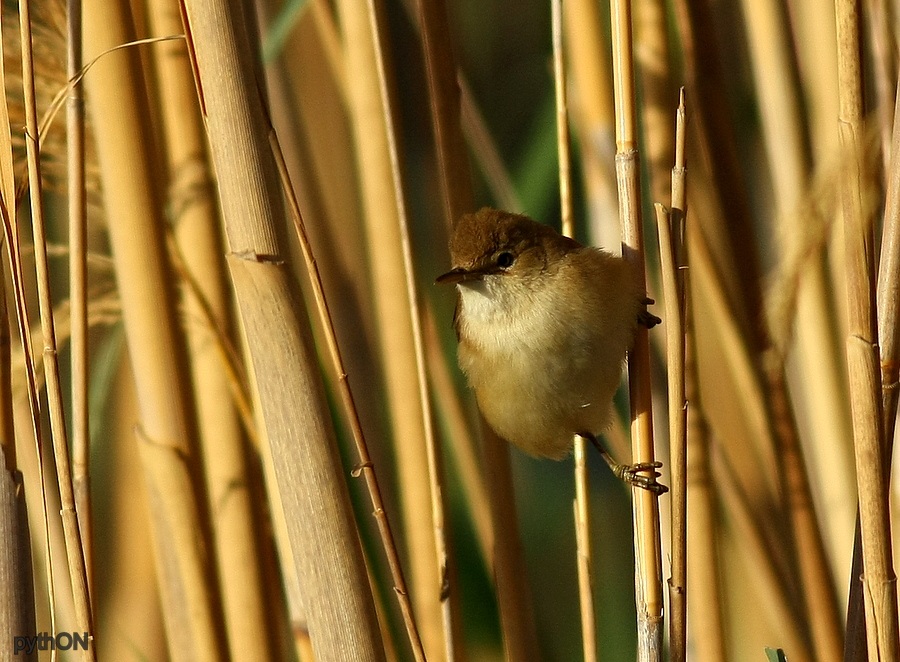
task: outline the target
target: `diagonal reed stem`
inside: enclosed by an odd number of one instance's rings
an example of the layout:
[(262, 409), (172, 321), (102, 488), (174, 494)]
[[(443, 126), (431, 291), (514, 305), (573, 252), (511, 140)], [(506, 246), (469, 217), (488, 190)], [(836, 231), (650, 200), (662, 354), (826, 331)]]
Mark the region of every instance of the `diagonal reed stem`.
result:
[(337, 339), (334, 324), (326, 299), (321, 277), (306, 230), (299, 204), (296, 197), (281, 147), (274, 129), (270, 134), (270, 141), (288, 202), (288, 206), (312, 286), (316, 306), (325, 335), (329, 355), (338, 378), (338, 383), (342, 404), (349, 422), (359, 458), (359, 463), (353, 473), (355, 477), (363, 474), (370, 497), (381, 540), (387, 559), (396, 593), (414, 657), (419, 662), (425, 661), (425, 654), (415, 621), (400, 559), (386, 511), (373, 461), (370, 455)]

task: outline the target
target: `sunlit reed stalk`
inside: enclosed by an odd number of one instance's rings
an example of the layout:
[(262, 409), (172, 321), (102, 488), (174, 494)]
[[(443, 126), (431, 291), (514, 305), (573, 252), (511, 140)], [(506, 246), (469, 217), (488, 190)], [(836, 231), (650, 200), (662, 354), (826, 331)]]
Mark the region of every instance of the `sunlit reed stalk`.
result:
[(898, 399), (900, 395), (900, 321), (897, 316), (900, 312), (900, 94), (898, 94), (894, 112), (894, 121), (890, 162), (887, 178), (888, 185), (886, 195), (877, 291), (879, 343), (881, 351), (881, 376), (883, 393), (884, 429), (887, 457), (891, 457), (894, 441)]
[[(578, 574), (579, 598), (581, 617), (582, 645), (585, 661), (597, 660), (596, 624), (593, 602), (590, 542), (589, 486), (585, 453), (586, 440), (581, 435), (574, 435), (574, 479), (576, 490), (574, 505), (574, 517), (576, 536), (576, 565)], [(562, 0), (551, 0), (551, 17), (556, 113), (557, 144), (562, 234), (574, 238), (574, 223), (571, 184), (571, 165), (566, 72), (562, 19)]]
[[(4, 587), (0, 599), (0, 636), (10, 642), (14, 636), (29, 636), (35, 634), (35, 597), (28, 515), (22, 474), (19, 470), (14, 425), (12, 371), (11, 322), (8, 305), (7, 292), (0, 293), (0, 587)], [(0, 213), (3, 219), (2, 243), (4, 252), (10, 259), (0, 258), (0, 274), (5, 274), (5, 265), (9, 264), (15, 290), (19, 290), (17, 272), (12, 265), (12, 226), (4, 200), (15, 200), (15, 187), (13, 171), (13, 148), (6, 98), (0, 101)], [(0, 89), (6, 89), (5, 71), (0, 66)], [(29, 394), (37, 391), (32, 381), (29, 385)], [(3, 48), (0, 42), (0, 61), (3, 61)], [(34, 662), (36, 654), (25, 658), (30, 662)], [(43, 507), (44, 521), (46, 526), (46, 508)], [(33, 377), (33, 372), (29, 371), (28, 376)], [(33, 363), (26, 364), (33, 369)]]
[(359, 463), (354, 470), (354, 476), (364, 476), (384, 550), (387, 557), (393, 583), (414, 657), (419, 662), (425, 661), (425, 654), (416, 624), (399, 555), (386, 511), (373, 461), (370, 455), (337, 339), (333, 321), (325, 295), (321, 277), (307, 234), (300, 207), (293, 188), (278, 138), (273, 130), (270, 136), (273, 152), (286, 195), (291, 216), (312, 286), (316, 306), (325, 335), (329, 356), (339, 380), (339, 391), (345, 414), (350, 423), (351, 431), (359, 458)]
[[(55, 463), (60, 493), (62, 523), (65, 536), (66, 553), (75, 609), (76, 627), (83, 632), (93, 633), (89, 588), (82, 537), (75, 508), (75, 498), (69, 458), (69, 449), (62, 395), (51, 296), (43, 210), (38, 119), (36, 103), (29, 0), (20, 0), (19, 9), (26, 121), (26, 142), (35, 263), (43, 342), (44, 365)], [(82, 652), (82, 660), (95, 660), (95, 646), (89, 645)]]
[[(228, 349), (219, 345), (230, 340), (233, 314), (224, 263), (220, 221), (193, 74), (183, 41), (165, 41), (151, 50), (156, 63), (156, 86), (167, 169), (167, 205), (181, 269), (182, 274), (190, 274), (182, 289), (186, 337), (205, 477), (228, 642), (232, 660), (272, 659), (274, 652), (274, 621), (268, 616), (262, 568), (264, 559), (257, 534), (265, 529), (252, 503), (252, 469), (242, 431), (239, 400), (231, 397), (236, 391), (230, 362), (221, 360)], [(176, 0), (153, 0), (147, 3), (150, 30), (159, 35), (178, 34), (183, 28)], [(207, 325), (193, 320), (209, 315)]]
[[(779, 2), (766, 1), (744, 2), (744, 11), (763, 125), (763, 135), (773, 182), (775, 211), (788, 250), (797, 251), (797, 226), (810, 177), (799, 98), (798, 81), (790, 39)], [(784, 548), (791, 548), (800, 579), (798, 585), (818, 660), (835, 662), (840, 659), (842, 638), (836, 602), (822, 537), (812, 505), (812, 495), (785, 375), (785, 348), (776, 347), (765, 356), (763, 371), (778, 457), (783, 465), (782, 505), (791, 517)], [(814, 255), (799, 277), (794, 352), (804, 378), (804, 394), (813, 437), (826, 449), (838, 448), (843, 440), (840, 434), (845, 422), (840, 365), (835, 361), (837, 342), (831, 335), (830, 296), (821, 255)], [(772, 71), (784, 72), (781, 76), (766, 75)]]
[[(614, 0), (611, 4), (616, 131), (616, 167), (619, 196), (620, 218), (623, 231), (623, 255), (636, 269), (641, 285), (645, 287), (645, 276), (636, 127), (630, 0)], [(654, 662), (662, 657), (663, 610), (658, 496), (649, 490), (633, 489), (635, 530), (636, 600), (638, 623), (638, 659), (642, 662)], [(632, 350), (628, 356), (629, 389), (632, 427), (633, 461), (639, 463), (654, 462), (649, 350), (647, 329), (639, 325)]]
[(686, 658), (687, 634), (687, 437), (688, 403), (685, 394), (685, 355), (686, 351), (685, 314), (685, 285), (687, 269), (684, 240), (686, 212), (685, 118), (684, 93), (682, 88), (676, 115), (674, 166), (671, 171), (671, 210), (667, 211), (659, 204), (655, 205), (660, 247), (660, 258), (665, 311), (666, 330), (671, 491), (671, 574), (668, 582), (669, 596), (669, 649), (671, 662), (683, 662)]
[(855, 0), (835, 0), (837, 26), (839, 93), (839, 133), (842, 146), (850, 161), (841, 192), (844, 232), (849, 323), (849, 333), (846, 344), (857, 469), (864, 574), (862, 578), (869, 660), (895, 660), (900, 654), (898, 631), (897, 590), (892, 558), (888, 498), (889, 466), (885, 452), (881, 386), (875, 302), (874, 259), (874, 240), (871, 216), (864, 213), (860, 190), (863, 105), (860, 48), (859, 2)]
[[(43, 461), (44, 435), (41, 421), (35, 359), (30, 330), (30, 320), (26, 303), (25, 283), (18, 232), (12, 221), (3, 195), (0, 199), (0, 214), (2, 218), (4, 234), (4, 244), (10, 269), (17, 316), (17, 325), (24, 356), (24, 364), (26, 375), (26, 386), (32, 435), (35, 443), (38, 482), (42, 486), (46, 485), (46, 480)], [(43, 557), (48, 598), (50, 634), (56, 635), (57, 609), (54, 576), (50, 545), (50, 526), (46, 491), (43, 487), (40, 491), (41, 499), (41, 519), (44, 537)]]
[(139, 421), (134, 437), (147, 487), (155, 562), (169, 650), (196, 660), (222, 659), (227, 650), (203, 478), (201, 470), (184, 337), (178, 325), (172, 273), (165, 250), (162, 184), (149, 113), (150, 104), (139, 52), (130, 47), (96, 60), (92, 57), (135, 38), (131, 8), (126, 1), (84, 0), (85, 59), (94, 64), (85, 80), (107, 216), (115, 221), (107, 225), (138, 403)]
[[(68, 167), (69, 274), (71, 328), (70, 347), (71, 362), (73, 483), (78, 521), (83, 545), (89, 592), (93, 595), (93, 521), (89, 464), (90, 454), (88, 384), (89, 374), (87, 304), (87, 220), (85, 170), (85, 133), (83, 89), (81, 85), (73, 85), (68, 91), (66, 124)], [(70, 80), (77, 76), (82, 66), (82, 11), (81, 0), (67, 0), (67, 75)]]
[(418, 334), (419, 315), (413, 311), (417, 296), (407, 279), (412, 276), (406, 233), (405, 211), (393, 131), (393, 102), (385, 97), (389, 89), (386, 80), (388, 49), (384, 42), (383, 17), (372, 12), (384, 10), (383, 3), (372, 4), (350, 0), (341, 0), (337, 4), (344, 40), (344, 61), (349, 115), (351, 119), (370, 266), (370, 280), (396, 457), (398, 489), (403, 515), (403, 529), (409, 561), (409, 578), (417, 624), (428, 658), (445, 658), (453, 647), (446, 617), (458, 595), (453, 594), (447, 567), (440, 512), (443, 505), (436, 503), (435, 462), (438, 458), (431, 448), (430, 419), (423, 394)]
[(377, 0), (368, 0), (369, 17), (375, 53), (375, 70), (377, 74), (383, 115), (386, 120), (387, 149), (399, 224), (404, 275), (411, 325), (416, 368), (416, 375), (425, 433), (424, 441), (426, 452), (432, 516), (438, 570), (441, 583), (440, 592), (442, 622), (446, 659), (451, 662), (464, 653), (459, 640), (459, 623), (453, 607), (459, 596), (453, 596), (445, 519), (441, 455), (436, 445), (428, 384), (418, 296), (416, 288), (412, 248), (400, 169), (399, 154), (394, 124), (394, 114), (390, 96), (383, 48), (384, 20)]
[(198, 76), (201, 107), (204, 113), (219, 189), (219, 197), (230, 252), (228, 264), (243, 325), (261, 414), (271, 450), (272, 458), (312, 642), (318, 660), (384, 661), (383, 645), (333, 429), (308, 325), (278, 238), (285, 223), (281, 186), (269, 139), (271, 130), (241, 13), (233, 4), (219, 0), (183, 0), (182, 7), (190, 54)]

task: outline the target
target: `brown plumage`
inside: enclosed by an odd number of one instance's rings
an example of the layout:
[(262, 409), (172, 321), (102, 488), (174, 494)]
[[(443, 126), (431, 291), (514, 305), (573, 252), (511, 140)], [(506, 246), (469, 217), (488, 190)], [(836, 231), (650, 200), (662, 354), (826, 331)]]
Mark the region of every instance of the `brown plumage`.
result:
[(460, 296), (455, 322), (459, 343), (459, 362), (470, 383), (485, 419), (498, 434), (531, 455), (560, 459), (570, 451), (574, 434), (583, 434), (593, 440), (609, 423), (612, 399), (619, 383), (625, 354), (631, 344), (639, 317), (645, 314), (645, 296), (631, 266), (621, 258), (597, 248), (586, 247), (524, 216), (487, 208), (461, 218), (449, 243), (453, 269), (437, 279), (439, 283), (457, 283)]

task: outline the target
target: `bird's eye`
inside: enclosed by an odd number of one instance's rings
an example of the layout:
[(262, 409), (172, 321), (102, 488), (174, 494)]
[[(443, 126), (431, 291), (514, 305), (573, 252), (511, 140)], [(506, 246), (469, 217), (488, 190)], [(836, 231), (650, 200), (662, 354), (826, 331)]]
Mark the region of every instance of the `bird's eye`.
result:
[(511, 253), (506, 251), (499, 254), (496, 259), (496, 264), (501, 268), (509, 268), (513, 263), (515, 259), (514, 255)]

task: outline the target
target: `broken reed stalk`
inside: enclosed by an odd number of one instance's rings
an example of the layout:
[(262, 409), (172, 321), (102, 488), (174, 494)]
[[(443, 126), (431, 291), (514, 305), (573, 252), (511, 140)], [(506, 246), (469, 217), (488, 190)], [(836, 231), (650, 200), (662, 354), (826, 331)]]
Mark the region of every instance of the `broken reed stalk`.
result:
[(676, 117), (674, 165), (671, 171), (671, 210), (667, 212), (661, 204), (656, 204), (656, 216), (659, 239), (662, 283), (665, 306), (666, 329), (671, 492), (671, 574), (668, 581), (669, 597), (669, 649), (671, 662), (684, 662), (686, 658), (687, 620), (687, 438), (688, 403), (685, 394), (685, 361), (686, 355), (685, 300), (686, 263), (684, 242), (686, 211), (685, 121), (684, 91), (682, 87)]
[(270, 135), (270, 141), (295, 230), (312, 287), (316, 307), (325, 335), (325, 340), (334, 371), (338, 378), (338, 387), (344, 412), (348, 421), (360, 461), (353, 470), (353, 476), (363, 475), (372, 505), (382, 544), (388, 563), (393, 583), (414, 657), (419, 662), (425, 661), (425, 654), (416, 624), (398, 551), (386, 511), (373, 461), (370, 455), (337, 339), (333, 320), (327, 302), (321, 277), (306, 230), (300, 208), (277, 135), (273, 130)]
[[(646, 286), (642, 231), (640, 190), (636, 128), (630, 0), (613, 0), (611, 8), (616, 129), (616, 168), (619, 197), (620, 220), (623, 232), (623, 255), (634, 267), (642, 289)], [(650, 491), (637, 488), (632, 491), (634, 496), (636, 605), (638, 622), (638, 659), (642, 662), (654, 662), (661, 659), (663, 609), (658, 496)], [(633, 348), (628, 357), (629, 392), (631, 409), (633, 461), (639, 463), (654, 462), (650, 362), (647, 328), (638, 324)]]
[[(235, 393), (231, 362), (222, 359), (230, 343), (233, 316), (225, 266), (221, 226), (193, 74), (183, 40), (162, 42), (152, 49), (157, 72), (155, 78), (167, 169), (167, 205), (177, 256), (169, 255), (177, 272), (185, 273), (181, 286), (184, 309), (184, 331), (188, 348), (203, 464), (228, 643), (233, 659), (272, 659), (276, 630), (273, 619), (268, 617), (262, 556), (258, 539), (257, 517), (252, 502), (252, 476)], [(151, 31), (158, 35), (173, 35), (183, 31), (177, 0), (152, 0), (145, 3)]]
[[(43, 211), (38, 118), (37, 114), (29, 0), (20, 0), (19, 11), (26, 121), (26, 146), (36, 273), (43, 343), (44, 367), (53, 446), (60, 497), (61, 516), (65, 540), (66, 555), (75, 609), (75, 622), (79, 631), (93, 634), (93, 628), (89, 588), (82, 537), (76, 512), (60, 376), (50, 288), (50, 278)], [(95, 645), (88, 645), (82, 652), (82, 660), (95, 660)]]
[(420, 309), (416, 287), (412, 247), (399, 162), (399, 153), (395, 131), (394, 115), (387, 76), (383, 42), (384, 34), (382, 9), (379, 0), (368, 0), (370, 26), (375, 55), (375, 67), (380, 93), (382, 114), (385, 119), (387, 150), (399, 225), (403, 270), (412, 334), (419, 399), (424, 423), (424, 441), (426, 452), (432, 523), (434, 534), (436, 558), (440, 581), (440, 601), (446, 661), (451, 662), (457, 659), (457, 649), (462, 656), (460, 623), (455, 607), (459, 599), (451, 585), (442, 482), (442, 459), (436, 444), (428, 385)]
[(849, 328), (846, 346), (852, 411), (862, 537), (864, 599), (869, 660), (895, 660), (900, 654), (898, 635), (897, 588), (892, 559), (890, 522), (888, 510), (889, 486), (889, 457), (885, 452), (881, 385), (875, 303), (874, 258), (874, 237), (871, 215), (865, 214), (861, 197), (863, 109), (859, 13), (859, 0), (835, 0), (837, 30), (839, 89), (839, 134), (842, 147), (850, 165), (841, 192), (844, 229)]
[[(139, 422), (135, 436), (148, 496), (155, 561), (169, 649), (173, 656), (197, 660), (221, 660), (228, 653), (215, 570), (215, 560), (197, 439), (185, 342), (177, 320), (174, 284), (164, 240), (165, 216), (161, 182), (149, 112), (150, 102), (138, 51), (127, 47), (96, 60), (85, 80), (99, 162), (108, 227), (126, 337), (139, 406)], [(85, 60), (134, 39), (134, 20), (127, 0), (84, 0)]]
[[(89, 376), (87, 302), (87, 219), (85, 169), (85, 133), (83, 89), (81, 85), (73, 85), (68, 90), (66, 124), (68, 169), (69, 275), (71, 328), (70, 343), (71, 370), (73, 485), (76, 509), (83, 547), (89, 594), (93, 594), (93, 522), (90, 486), (90, 439), (88, 394)], [(77, 76), (82, 67), (82, 0), (67, 0), (67, 75), (70, 81)]]
[[(593, 603), (590, 541), (589, 485), (585, 455), (586, 438), (575, 434), (574, 441), (574, 477), (576, 492), (574, 504), (574, 519), (576, 535), (576, 563), (578, 575), (579, 598), (584, 659), (591, 662), (597, 659), (596, 621)], [(570, 138), (568, 121), (567, 84), (563, 38), (562, 0), (551, 0), (551, 14), (556, 113), (557, 144), (562, 234), (574, 238), (574, 221), (572, 208)]]
[(261, 96), (249, 40), (240, 11), (226, 0), (182, 0), (182, 7), (191, 58), (198, 76), (201, 109), (204, 113), (230, 253), (228, 260), (235, 296), (241, 314), (259, 401), (287, 523), (290, 545), (302, 590), (309, 630), (318, 661), (340, 660), (384, 661), (384, 650), (364, 561), (308, 324), (302, 312), (303, 307), (285, 261), (280, 238), (284, 224), (281, 185), (269, 141), (271, 128)]

